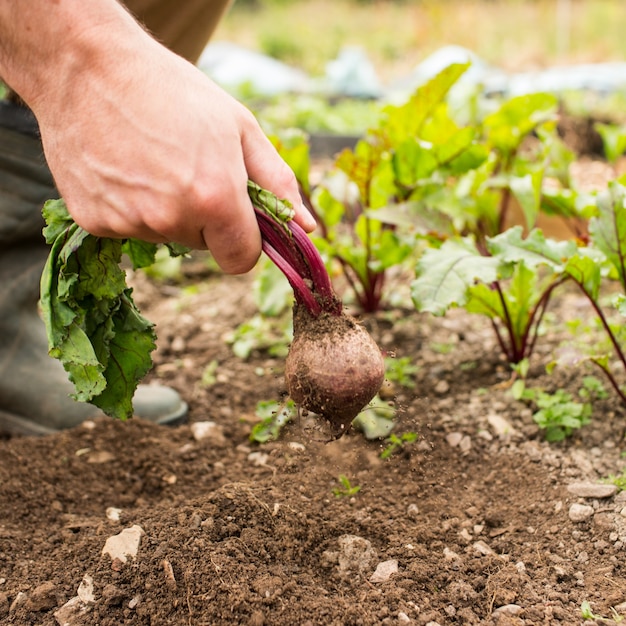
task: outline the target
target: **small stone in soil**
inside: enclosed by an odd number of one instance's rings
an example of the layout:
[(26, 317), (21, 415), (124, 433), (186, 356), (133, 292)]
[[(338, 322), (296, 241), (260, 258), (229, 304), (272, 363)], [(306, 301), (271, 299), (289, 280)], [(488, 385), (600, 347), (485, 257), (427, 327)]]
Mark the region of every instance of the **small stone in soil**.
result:
[(80, 626), (84, 623), (82, 619), (85, 613), (88, 609), (80, 600), (77, 596), (72, 598), (56, 611), (54, 613), (55, 620), (59, 626)]
[(85, 574), (79, 586), (77, 591), (77, 595), (83, 604), (87, 605), (95, 603), (94, 586), (94, 580), (89, 574)]
[(594, 514), (594, 510), (591, 506), (575, 503), (570, 506), (569, 513), (569, 518), (572, 522), (577, 523), (585, 522), (591, 518)]
[(398, 572), (398, 561), (394, 559), (390, 560), (379, 563), (374, 572), (370, 578), (370, 582), (374, 583), (379, 582), (386, 582), (390, 577)]
[(377, 558), (376, 550), (372, 547), (371, 542), (361, 537), (353, 535), (344, 535), (338, 538), (339, 549), (337, 552), (333, 551), (327, 551), (323, 553), (323, 559), (328, 565), (337, 564), (340, 572), (344, 573), (351, 572), (362, 572), (371, 568), (373, 563)]
[(514, 604), (508, 604), (499, 607), (494, 610), (493, 615), (504, 615), (512, 617), (520, 614), (524, 610), (521, 606)]
[(442, 379), (435, 385), (434, 390), (438, 395), (444, 395), (448, 393), (450, 389), (450, 385), (447, 381)]
[(111, 521), (119, 521), (122, 511), (123, 510), (115, 507), (107, 507), (106, 511), (105, 512), (106, 517)]
[(193, 436), (196, 441), (211, 440), (215, 443), (224, 443), (225, 439), (222, 426), (221, 426), (214, 422), (210, 421), (199, 421), (191, 424), (190, 428)]
[(613, 484), (580, 483), (573, 483), (567, 486), (567, 490), (573, 495), (584, 498), (593, 498), (600, 499), (612, 497), (617, 493), (617, 486)]
[(132, 527), (125, 529), (118, 534), (110, 537), (106, 540), (105, 545), (102, 551), (103, 555), (107, 554), (111, 557), (112, 561), (118, 561), (122, 564), (127, 562), (128, 557), (134, 558), (137, 555), (141, 538), (144, 533), (143, 529), (137, 525), (133, 525)]
[(459, 432), (453, 432), (446, 435), (446, 440), (451, 447), (458, 447), (463, 438), (463, 433)]
[(484, 556), (490, 555), (494, 553), (492, 549), (483, 541), (478, 541), (473, 544), (474, 550), (478, 553)]
[(518, 434), (517, 432), (505, 418), (498, 414), (494, 413), (490, 413), (487, 417), (487, 421), (492, 428), (496, 436), (501, 438)]
[(419, 510), (418, 506), (414, 503), (408, 505), (407, 510), (407, 515), (412, 519), (417, 519), (419, 516)]
[(268, 465), (269, 455), (266, 453), (258, 451), (250, 453), (247, 458), (249, 462), (258, 467), (264, 467)]
[(458, 554), (447, 547), (445, 547), (443, 551), (444, 557), (446, 560), (450, 561), (454, 561), (459, 559), (460, 558)]

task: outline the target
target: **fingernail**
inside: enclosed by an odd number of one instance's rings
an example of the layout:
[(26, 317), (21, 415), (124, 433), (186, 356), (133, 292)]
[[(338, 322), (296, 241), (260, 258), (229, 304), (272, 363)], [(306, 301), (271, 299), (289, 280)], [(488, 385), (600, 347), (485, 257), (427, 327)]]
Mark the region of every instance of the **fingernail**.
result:
[(307, 232), (311, 232), (316, 229), (317, 225), (316, 221), (310, 212), (303, 206), (301, 210), (302, 219), (303, 227)]

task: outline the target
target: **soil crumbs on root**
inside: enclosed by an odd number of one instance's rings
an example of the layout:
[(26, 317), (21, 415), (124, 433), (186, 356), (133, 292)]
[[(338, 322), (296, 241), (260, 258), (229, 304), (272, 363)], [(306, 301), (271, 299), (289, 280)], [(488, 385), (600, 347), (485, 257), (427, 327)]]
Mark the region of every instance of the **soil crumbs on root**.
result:
[(346, 433), (359, 413), (378, 393), (384, 381), (385, 373), (385, 363), (380, 349), (366, 329), (345, 313), (339, 315), (325, 314), (313, 318), (302, 306), (295, 306), (293, 313), (294, 336), (285, 364), (286, 388), (292, 400), (306, 410), (316, 413), (328, 420), (332, 430), (332, 440)]
[[(368, 441), (357, 431), (327, 445), (319, 420), (310, 415), (289, 423), (278, 441), (258, 446), (248, 440), (257, 401), (284, 398), (283, 360), (255, 353), (246, 361), (235, 358), (224, 336), (254, 313), (249, 277), (214, 277), (195, 272), (204, 280), (194, 292), (136, 277), (136, 297), (145, 315), (157, 323), (159, 342), (152, 378), (176, 387), (190, 403), (189, 423), (169, 429), (134, 419), (126, 423), (104, 419), (44, 438), (16, 437), (0, 441), (0, 624), (49, 626), (192, 625), (248, 624), (253, 625), (485, 624), (504, 625), (584, 623), (581, 607), (585, 602), (607, 622), (626, 613), (626, 500), (620, 493), (607, 495), (571, 493), (571, 483), (595, 483), (623, 469), (625, 412), (613, 396), (595, 404), (592, 424), (560, 444), (544, 443), (527, 406), (512, 399), (507, 368), (499, 359), (487, 324), (458, 312), (440, 320), (406, 310), (393, 323), (388, 315), (364, 320), (382, 349), (399, 357), (409, 356), (419, 369), (414, 390), (395, 386), (393, 401), (398, 410), (396, 433), (416, 432), (420, 437), (387, 460), (379, 458), (385, 443)], [(535, 366), (528, 384), (554, 389), (555, 384), (577, 394), (579, 379), (545, 377), (543, 366)], [(129, 541), (115, 559), (104, 544), (123, 531)], [(202, 383), (202, 372), (211, 361), (220, 363), (214, 384)], [(341, 496), (341, 475), (360, 491)], [(580, 302), (565, 298), (554, 305), (570, 312)], [(561, 341), (548, 335), (543, 344)]]

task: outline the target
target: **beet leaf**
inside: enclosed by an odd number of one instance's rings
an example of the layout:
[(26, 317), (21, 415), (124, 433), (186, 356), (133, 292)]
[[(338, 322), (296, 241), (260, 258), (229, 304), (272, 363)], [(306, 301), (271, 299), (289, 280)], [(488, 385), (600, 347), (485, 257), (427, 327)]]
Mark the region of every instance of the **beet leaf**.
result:
[[(61, 199), (46, 202), (43, 212), (47, 225), (43, 233), (51, 248), (41, 279), (41, 309), (47, 331), (50, 355), (60, 360), (74, 385), (76, 400), (91, 403), (113, 418), (126, 419), (133, 415), (132, 398), (139, 382), (152, 366), (151, 353), (155, 347), (155, 334), (153, 325), (140, 314), (132, 299), (132, 290), (126, 284), (126, 275), (120, 264), (123, 252), (127, 254), (135, 268), (144, 267), (154, 262), (157, 245), (144, 242), (94, 237), (74, 223)], [(170, 252), (175, 255), (183, 248), (172, 246)]]

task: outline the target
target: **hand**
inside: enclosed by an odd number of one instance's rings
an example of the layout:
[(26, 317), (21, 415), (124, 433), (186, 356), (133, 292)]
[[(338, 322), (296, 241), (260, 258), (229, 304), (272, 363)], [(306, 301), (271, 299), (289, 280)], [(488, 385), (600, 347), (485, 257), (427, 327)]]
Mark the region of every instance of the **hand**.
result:
[(105, 58), (98, 58), (92, 67), (82, 66), (54, 91), (32, 99), (30, 103), (39, 122), (46, 157), (58, 187), (75, 221), (93, 235), (118, 238), (133, 237), (153, 242), (177, 242), (198, 249), (208, 248), (224, 271), (234, 273), (246, 272), (256, 263), (261, 251), (260, 235), (247, 190), (247, 178), (294, 204), (297, 222), (308, 232), (316, 226), (310, 214), (302, 207), (294, 174), (271, 145), (251, 113), (192, 65), (165, 49), (137, 27), (130, 36), (126, 33), (122, 41), (107, 41)]

